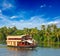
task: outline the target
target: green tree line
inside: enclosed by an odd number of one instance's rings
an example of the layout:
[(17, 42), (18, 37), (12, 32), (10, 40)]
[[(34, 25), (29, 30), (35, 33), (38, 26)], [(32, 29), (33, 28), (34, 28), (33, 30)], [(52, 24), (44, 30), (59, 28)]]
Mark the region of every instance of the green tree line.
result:
[(38, 27), (32, 28), (24, 28), (23, 30), (19, 29), (18, 30), (15, 26), (11, 28), (9, 26), (8, 28), (6, 27), (5, 26), (0, 28), (0, 42), (6, 42), (6, 37), (9, 35), (19, 35), (28, 34), (32, 36), (38, 43), (43, 42), (43, 43), (46, 42), (49, 44), (51, 41), (51, 43), (55, 42), (59, 43), (60, 41), (60, 28), (56, 28), (58, 27), (54, 24), (49, 25), (45, 26), (47, 25), (41, 25), (40, 29), (41, 27), (40, 31), (39, 29), (36, 28)]

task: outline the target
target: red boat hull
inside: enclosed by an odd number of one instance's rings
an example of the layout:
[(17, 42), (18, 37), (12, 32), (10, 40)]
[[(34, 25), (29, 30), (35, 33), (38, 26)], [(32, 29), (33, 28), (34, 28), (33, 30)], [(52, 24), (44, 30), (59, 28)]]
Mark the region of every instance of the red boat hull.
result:
[(38, 45), (30, 46), (26, 46), (28, 45), (24, 46), (9, 46), (7, 47), (11, 47), (22, 48), (36, 48), (37, 46)]

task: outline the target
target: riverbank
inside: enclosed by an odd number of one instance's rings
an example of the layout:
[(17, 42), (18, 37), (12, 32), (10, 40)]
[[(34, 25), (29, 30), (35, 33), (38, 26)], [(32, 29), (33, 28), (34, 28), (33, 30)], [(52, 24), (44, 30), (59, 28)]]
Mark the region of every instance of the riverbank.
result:
[(40, 42), (39, 45), (39, 47), (43, 47), (50, 48), (60, 48), (60, 41), (59, 43), (57, 42), (48, 42), (50, 43), (46, 42)]

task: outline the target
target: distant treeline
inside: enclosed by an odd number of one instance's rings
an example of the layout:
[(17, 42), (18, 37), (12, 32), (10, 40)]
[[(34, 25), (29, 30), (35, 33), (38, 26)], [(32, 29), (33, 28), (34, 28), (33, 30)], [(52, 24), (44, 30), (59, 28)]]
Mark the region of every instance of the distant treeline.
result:
[(43, 42), (49, 42), (47, 43), (52, 42), (60, 42), (60, 28), (56, 28), (58, 27), (54, 24), (49, 25), (45, 26), (47, 25), (41, 25), (41, 29), (39, 29), (41, 30), (37, 29), (37, 27), (33, 28), (28, 29), (30, 28), (25, 28), (22, 30), (16, 28), (15, 26), (11, 28), (9, 27), (10, 28), (5, 27), (1, 27), (0, 30), (0, 43), (2, 41), (6, 41), (6, 36), (11, 35), (19, 35), (28, 34), (32, 36), (38, 43)]

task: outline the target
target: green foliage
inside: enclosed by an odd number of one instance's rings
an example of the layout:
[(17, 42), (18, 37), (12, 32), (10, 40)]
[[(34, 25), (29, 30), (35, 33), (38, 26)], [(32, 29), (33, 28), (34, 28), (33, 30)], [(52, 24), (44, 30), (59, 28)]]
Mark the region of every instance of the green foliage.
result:
[(40, 43), (41, 42), (48, 42), (46, 43), (53, 42), (60, 42), (60, 28), (56, 28), (58, 27), (54, 24), (50, 25), (46, 25), (48, 26), (42, 25), (40, 30), (37, 29), (37, 27), (29, 29), (30, 28), (25, 28), (22, 30), (16, 28), (15, 26), (11, 28), (10, 27), (8, 28), (4, 26), (5, 27), (0, 28), (0, 42), (3, 41), (7, 40), (6, 39), (6, 36), (11, 35), (19, 35), (28, 34), (32, 36), (36, 41)]
[(4, 39), (4, 37), (2, 33), (0, 33), (0, 41)]

